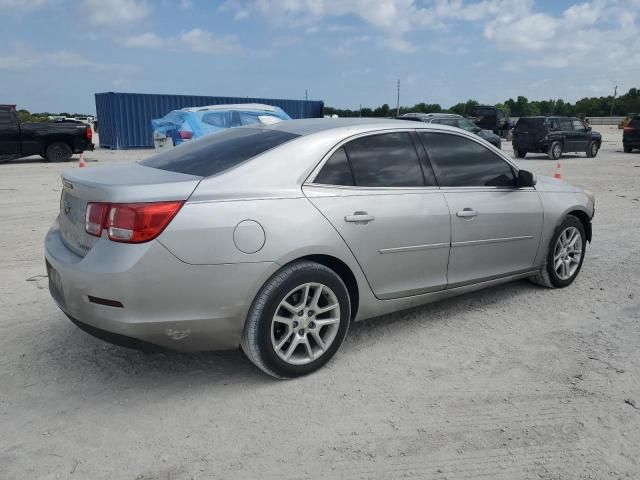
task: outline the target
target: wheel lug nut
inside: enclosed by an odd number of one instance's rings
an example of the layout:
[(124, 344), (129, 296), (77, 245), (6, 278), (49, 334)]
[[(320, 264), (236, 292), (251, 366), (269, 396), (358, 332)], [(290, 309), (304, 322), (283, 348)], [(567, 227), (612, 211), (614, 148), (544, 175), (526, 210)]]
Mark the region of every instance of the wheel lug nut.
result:
[(302, 310), (298, 312), (297, 315), (299, 316), (303, 316), (304, 312)]
[(306, 333), (305, 332), (304, 329), (300, 329), (299, 331), (299, 335), (302, 336)]
[(309, 328), (315, 328), (315, 324), (314, 322), (310, 322), (309, 324)]
[(312, 316), (314, 315), (314, 311), (310, 310), (308, 312), (308, 316)]
[(299, 322), (295, 321), (294, 320), (293, 325), (294, 328), (298, 327), (298, 323)]

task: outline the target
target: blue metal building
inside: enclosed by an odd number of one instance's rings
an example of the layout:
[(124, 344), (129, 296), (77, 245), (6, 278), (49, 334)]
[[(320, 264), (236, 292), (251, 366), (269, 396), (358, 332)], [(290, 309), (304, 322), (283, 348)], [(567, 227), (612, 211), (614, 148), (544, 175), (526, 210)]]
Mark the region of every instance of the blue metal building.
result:
[(232, 97), (219, 97), (175, 95), (125, 93), (108, 92), (95, 94), (99, 139), (99, 146), (103, 148), (117, 149), (154, 148), (153, 134), (150, 123), (151, 119), (160, 118), (173, 110), (189, 107), (194, 107), (221, 104), (256, 103), (266, 104), (281, 107), (292, 119), (311, 118), (318, 118), (323, 116), (324, 102), (318, 101)]

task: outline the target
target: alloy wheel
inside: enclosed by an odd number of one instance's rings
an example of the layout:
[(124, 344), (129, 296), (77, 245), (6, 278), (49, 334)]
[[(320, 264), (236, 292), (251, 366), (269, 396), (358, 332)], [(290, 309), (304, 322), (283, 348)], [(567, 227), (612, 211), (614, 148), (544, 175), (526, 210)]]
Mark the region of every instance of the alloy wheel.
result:
[(582, 237), (578, 229), (574, 227), (568, 227), (559, 235), (554, 248), (554, 269), (557, 276), (562, 280), (568, 280), (576, 273), (583, 255), (582, 244)]
[(336, 337), (340, 324), (340, 308), (337, 296), (328, 286), (320, 283), (305, 283), (295, 288), (288, 293), (279, 304), (272, 319), (271, 326), (271, 340), (274, 351), (280, 359), (290, 364), (297, 365), (303, 365), (318, 359), (329, 349)]

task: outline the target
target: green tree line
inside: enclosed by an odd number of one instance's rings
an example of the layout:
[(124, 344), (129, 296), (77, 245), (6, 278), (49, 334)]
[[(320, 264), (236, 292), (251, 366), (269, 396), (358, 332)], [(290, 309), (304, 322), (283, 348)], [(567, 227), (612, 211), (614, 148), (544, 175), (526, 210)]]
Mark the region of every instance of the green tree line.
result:
[[(631, 113), (640, 113), (640, 90), (632, 87), (628, 92), (613, 99), (613, 96), (599, 97), (586, 97), (574, 103), (566, 102), (561, 99), (553, 100), (529, 101), (525, 96), (518, 96), (515, 100), (511, 98), (502, 103), (494, 105), (514, 117), (529, 116), (551, 114), (573, 116), (581, 114), (588, 116), (609, 116), (613, 105), (613, 116), (625, 116)], [(471, 111), (479, 102), (471, 99), (455, 104), (447, 109), (438, 104), (419, 103), (411, 107), (404, 106), (400, 108), (400, 115), (411, 112), (434, 113), (454, 113), (462, 115), (470, 115)], [(341, 117), (390, 117), (396, 115), (396, 109), (390, 107), (387, 103), (374, 109), (364, 108), (359, 110), (339, 109), (332, 107), (324, 107), (325, 116), (335, 114)]]

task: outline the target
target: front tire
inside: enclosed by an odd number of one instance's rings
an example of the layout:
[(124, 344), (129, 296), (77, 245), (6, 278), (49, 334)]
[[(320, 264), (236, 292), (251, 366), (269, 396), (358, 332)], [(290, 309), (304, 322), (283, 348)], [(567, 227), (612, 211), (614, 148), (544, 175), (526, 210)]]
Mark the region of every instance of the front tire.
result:
[(547, 153), (550, 159), (555, 160), (559, 159), (562, 155), (562, 149), (563, 151), (562, 144), (558, 141), (554, 141), (550, 146)]
[(515, 149), (515, 153), (517, 158), (525, 158), (527, 151), (518, 149)]
[(571, 284), (579, 273), (583, 262), (586, 249), (586, 234), (582, 222), (576, 217), (569, 214), (556, 229), (548, 246), (546, 256), (541, 269), (536, 275), (530, 278), (533, 283), (549, 288), (562, 288)]
[(70, 160), (73, 153), (71, 149), (67, 144), (61, 142), (57, 142), (48, 146), (46, 150), (46, 159), (51, 162), (66, 162)]
[(630, 147), (625, 146), (623, 147), (624, 153), (630, 153), (632, 152), (632, 148)]
[(334, 271), (323, 265), (309, 261), (297, 261), (284, 267), (271, 277), (260, 290), (250, 308), (242, 338), (241, 346), (248, 358), (258, 367), (271, 376), (284, 379), (306, 375), (320, 368), (333, 357), (345, 338), (350, 323), (351, 309), (349, 294), (344, 282)]
[(598, 144), (595, 142), (591, 142), (588, 147), (586, 153), (586, 154), (588, 158), (592, 158), (596, 157), (598, 152), (599, 148)]

